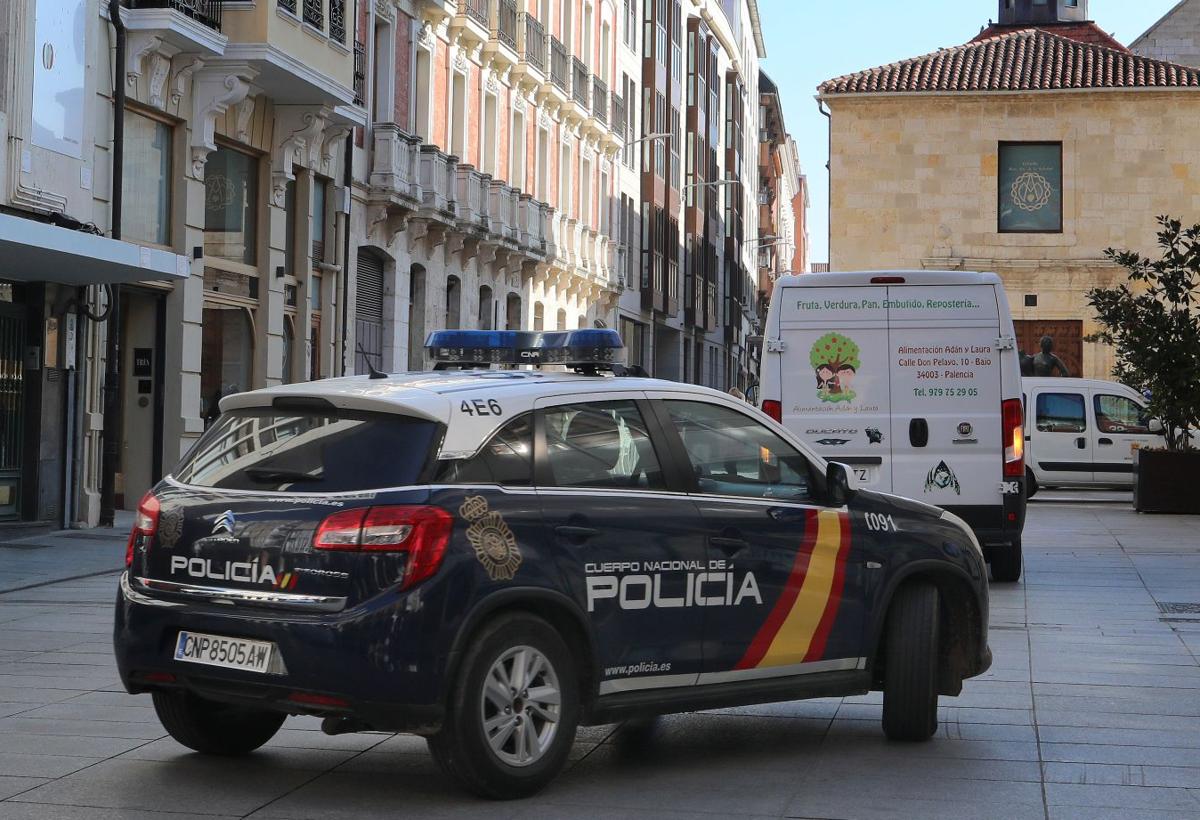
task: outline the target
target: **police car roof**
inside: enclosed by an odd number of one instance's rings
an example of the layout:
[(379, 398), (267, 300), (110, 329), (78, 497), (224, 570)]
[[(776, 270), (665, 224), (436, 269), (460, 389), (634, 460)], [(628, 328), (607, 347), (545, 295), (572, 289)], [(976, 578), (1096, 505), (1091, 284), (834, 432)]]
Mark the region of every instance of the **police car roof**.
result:
[(820, 273), (808, 273), (780, 277), (776, 283), (776, 287), (827, 287), (864, 286), (874, 284), (871, 280), (882, 277), (903, 277), (904, 283), (887, 283), (899, 285), (933, 285), (998, 284), (1002, 282), (996, 273), (964, 271), (905, 270), (879, 270), (875, 271), (855, 271)]
[(410, 414), (441, 422), (447, 420), (452, 403), (470, 399), (507, 397), (514, 405), (514, 411), (529, 409), (537, 399), (555, 395), (649, 390), (693, 393), (729, 397), (711, 388), (652, 378), (584, 375), (570, 372), (538, 370), (446, 370), (392, 374), (376, 380), (364, 375), (335, 378), (270, 387), (226, 396), (220, 402), (221, 411), (270, 407), (279, 399), (290, 400), (321, 399), (338, 408)]

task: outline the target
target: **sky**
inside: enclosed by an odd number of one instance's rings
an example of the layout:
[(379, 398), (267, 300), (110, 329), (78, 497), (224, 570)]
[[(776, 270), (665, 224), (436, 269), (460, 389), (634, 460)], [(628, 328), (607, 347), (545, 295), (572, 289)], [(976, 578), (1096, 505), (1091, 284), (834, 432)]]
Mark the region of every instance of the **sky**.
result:
[[(761, 67), (779, 87), (788, 129), (797, 143), (802, 169), (807, 176), (810, 190), (809, 228), (811, 261), (822, 262), (828, 259), (827, 119), (819, 113), (814, 97), (816, 88), (823, 80), (966, 43), (990, 20), (998, 17), (998, 0), (758, 0), (767, 53)], [(1178, 0), (1090, 0), (1090, 18), (1119, 41), (1128, 45), (1175, 5)]]

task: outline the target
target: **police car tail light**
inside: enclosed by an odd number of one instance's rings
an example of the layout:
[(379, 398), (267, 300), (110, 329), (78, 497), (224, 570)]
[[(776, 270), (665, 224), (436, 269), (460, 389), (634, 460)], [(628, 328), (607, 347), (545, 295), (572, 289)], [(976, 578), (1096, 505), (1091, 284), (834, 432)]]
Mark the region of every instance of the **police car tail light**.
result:
[(774, 400), (763, 400), (761, 409), (776, 422), (782, 423), (782, 405), (780, 401)]
[(441, 564), (453, 524), (453, 518), (449, 512), (438, 507), (414, 505), (388, 505), (340, 511), (327, 517), (318, 528), (313, 543), (314, 549), (371, 552), (406, 552), (409, 556), (401, 588), (407, 588), (433, 575)]
[(147, 492), (140, 501), (135, 517), (133, 527), (127, 545), (125, 563), (127, 567), (131, 566), (135, 547), (138, 538), (142, 536), (151, 537), (157, 532), (160, 508), (159, 500), (151, 492)]
[(1010, 399), (1002, 402), (1003, 437), (1004, 447), (1004, 461), (1003, 476), (1008, 477), (1024, 477), (1024, 440), (1022, 404), (1020, 399)]

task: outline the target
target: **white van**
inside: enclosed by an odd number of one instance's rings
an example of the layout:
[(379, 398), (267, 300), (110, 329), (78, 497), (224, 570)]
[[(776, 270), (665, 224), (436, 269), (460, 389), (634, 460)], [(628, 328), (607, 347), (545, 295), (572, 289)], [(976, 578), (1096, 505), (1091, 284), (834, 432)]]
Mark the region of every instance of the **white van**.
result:
[(1027, 377), (1022, 380), (1025, 408), (1027, 496), (1032, 497), (1039, 488), (1058, 486), (1083, 486), (1127, 488), (1132, 486), (1134, 450), (1142, 447), (1163, 446), (1162, 425), (1158, 420), (1150, 418), (1141, 395), (1131, 387), (1112, 381), (1072, 378), (1045, 378)]
[(864, 488), (910, 497), (950, 510), (970, 524), (985, 547), (996, 581), (1016, 581), (1021, 573), (1021, 537), (1025, 512), (1021, 380), (1013, 324), (1002, 282), (994, 273), (898, 271), (813, 274), (783, 277), (775, 285), (764, 335), (759, 397), (762, 409), (809, 443), (821, 456), (850, 466)]

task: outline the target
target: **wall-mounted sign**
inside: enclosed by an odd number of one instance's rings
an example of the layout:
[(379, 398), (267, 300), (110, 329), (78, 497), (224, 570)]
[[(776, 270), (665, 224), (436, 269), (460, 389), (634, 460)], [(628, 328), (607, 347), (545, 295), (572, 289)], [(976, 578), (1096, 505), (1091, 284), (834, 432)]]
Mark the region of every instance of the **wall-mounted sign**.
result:
[(135, 378), (152, 378), (153, 352), (151, 348), (135, 348), (133, 356), (133, 374)]
[(1058, 142), (1050, 143), (1025, 143), (1000, 142), (999, 147), (998, 188), (998, 231), (1003, 232), (1059, 233), (1063, 230), (1062, 165), (1062, 144)]

